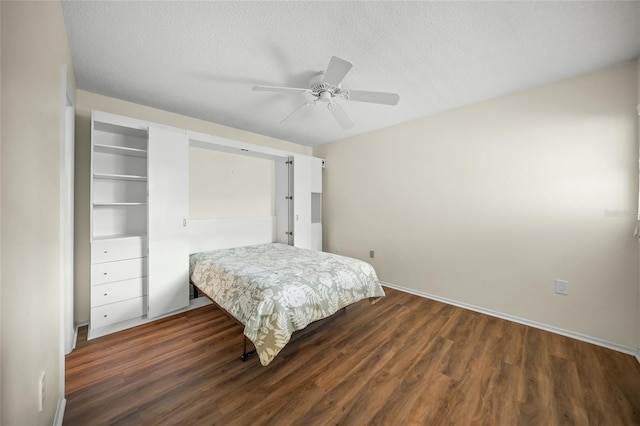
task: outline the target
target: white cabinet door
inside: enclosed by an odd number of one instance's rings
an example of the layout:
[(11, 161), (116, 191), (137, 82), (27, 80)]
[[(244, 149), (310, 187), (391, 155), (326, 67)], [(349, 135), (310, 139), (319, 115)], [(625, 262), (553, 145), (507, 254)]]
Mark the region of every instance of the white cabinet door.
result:
[(311, 164), (311, 160), (309, 156), (303, 155), (295, 155), (293, 161), (293, 201), (294, 207), (293, 211), (294, 231), (294, 246), (302, 248), (311, 249), (311, 176), (310, 172)]
[(322, 196), (322, 159), (304, 155), (295, 155), (293, 161), (293, 214), (294, 246), (314, 250), (322, 250), (321, 200)]
[(312, 249), (311, 230), (311, 173), (312, 161), (311, 157), (304, 155), (294, 155), (293, 166), (293, 183), (294, 187), (293, 196), (294, 212), (293, 210), (294, 228), (294, 246), (308, 249)]
[(186, 223), (188, 215), (188, 179), (189, 161), (188, 138), (185, 133), (150, 127), (149, 132), (148, 161), (149, 210), (148, 225), (148, 318), (154, 318), (189, 305), (189, 280), (188, 276), (189, 250)]
[(310, 160), (311, 204), (311, 247), (313, 250), (322, 251), (322, 170), (323, 160), (312, 156)]
[(310, 179), (310, 191), (313, 193), (322, 193), (322, 169), (323, 159), (315, 157), (310, 157), (309, 161), (310, 171), (309, 169)]

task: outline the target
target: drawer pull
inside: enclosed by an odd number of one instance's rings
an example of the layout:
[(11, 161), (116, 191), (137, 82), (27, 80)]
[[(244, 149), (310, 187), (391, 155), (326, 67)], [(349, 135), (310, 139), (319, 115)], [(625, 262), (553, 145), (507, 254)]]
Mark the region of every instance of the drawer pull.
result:
[(105, 275), (105, 276), (109, 274), (106, 272), (104, 272), (103, 275)]
[(109, 316), (107, 314), (106, 313), (103, 317), (105, 318)]
[(103, 254), (104, 252), (105, 254), (108, 253), (108, 250), (104, 250)]
[(108, 293), (104, 293), (104, 296), (108, 296)]

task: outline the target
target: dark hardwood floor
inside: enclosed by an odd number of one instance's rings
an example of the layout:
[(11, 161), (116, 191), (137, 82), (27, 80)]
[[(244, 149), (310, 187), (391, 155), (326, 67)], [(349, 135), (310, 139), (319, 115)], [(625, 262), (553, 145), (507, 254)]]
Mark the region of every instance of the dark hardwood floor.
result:
[(558, 335), (389, 289), (385, 298), (372, 307), (366, 300), (296, 333), (291, 341), (269, 366), (263, 367), (256, 358), (240, 362), (243, 340), (241, 327), (212, 305), (87, 342), (85, 327), (75, 350), (66, 357), (66, 397), (65, 425), (141, 424), (248, 425), (270, 424), (277, 425), (301, 424), (460, 425), (623, 425), (640, 424), (640, 365), (634, 357)]

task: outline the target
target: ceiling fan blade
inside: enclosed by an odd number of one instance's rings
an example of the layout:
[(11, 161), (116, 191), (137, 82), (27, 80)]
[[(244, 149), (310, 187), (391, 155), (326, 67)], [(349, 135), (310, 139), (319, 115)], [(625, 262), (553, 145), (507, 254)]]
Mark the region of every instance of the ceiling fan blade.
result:
[(340, 105), (336, 103), (330, 102), (328, 104), (328, 108), (331, 112), (336, 120), (343, 129), (348, 129), (355, 126), (344, 110)]
[(374, 103), (390, 105), (397, 105), (399, 101), (399, 95), (394, 93), (382, 92), (367, 91), (351, 90), (340, 92), (343, 97), (349, 100), (354, 101)]
[(324, 78), (324, 82), (332, 86), (338, 86), (352, 67), (352, 63), (334, 56), (332, 56), (325, 74)]
[(303, 104), (289, 115), (279, 122), (281, 123), (281, 124), (295, 116), (302, 112), (302, 111), (314, 106), (315, 106), (316, 102), (315, 101), (313, 102), (307, 102)]
[(252, 90), (257, 91), (279, 92), (282, 93), (292, 93), (299, 94), (312, 93), (310, 89), (295, 88), (287, 87), (265, 86), (261, 86), (255, 85), (257, 86), (253, 86)]

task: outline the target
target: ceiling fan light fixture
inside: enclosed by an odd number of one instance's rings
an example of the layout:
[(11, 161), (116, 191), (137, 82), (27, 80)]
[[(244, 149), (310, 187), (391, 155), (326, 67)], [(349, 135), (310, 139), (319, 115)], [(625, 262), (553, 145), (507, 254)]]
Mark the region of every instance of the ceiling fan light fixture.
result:
[(319, 94), (319, 100), (323, 102), (331, 102), (332, 96), (333, 96), (331, 92), (327, 91), (324, 91)]

